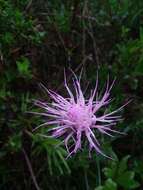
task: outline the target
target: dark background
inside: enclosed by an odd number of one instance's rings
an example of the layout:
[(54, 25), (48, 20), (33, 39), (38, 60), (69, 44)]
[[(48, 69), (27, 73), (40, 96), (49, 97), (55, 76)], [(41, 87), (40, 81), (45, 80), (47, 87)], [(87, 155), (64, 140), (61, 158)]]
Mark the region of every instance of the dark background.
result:
[[(143, 0), (74, 0), (70, 1), (66, 0), (0, 0), (0, 189), (5, 190), (34, 190), (36, 189), (51, 190), (128, 190), (132, 189), (143, 190), (143, 184), (143, 100)], [(46, 87), (54, 90), (64, 96), (66, 94), (63, 83), (64, 73), (65, 68), (70, 83), (71, 75), (70, 68), (78, 75), (83, 67), (82, 84), (83, 91), (88, 87), (86, 92), (87, 98), (91, 89), (95, 86), (97, 69), (99, 73), (99, 88), (103, 88), (108, 75), (113, 79), (116, 77), (116, 83), (111, 94), (115, 99), (110, 106), (109, 111), (122, 105), (130, 99), (134, 100), (122, 110), (124, 121), (118, 124), (117, 129), (126, 132), (125, 136), (117, 135), (113, 138), (104, 137), (98, 136), (104, 152), (115, 157), (114, 161), (98, 156), (94, 151), (89, 159), (87, 147), (81, 152), (69, 159), (65, 160), (67, 154), (63, 146), (55, 148), (55, 145), (60, 142), (53, 139), (40, 138), (39, 134), (44, 132), (44, 128), (33, 133), (32, 129), (42, 122), (43, 118), (27, 113), (27, 111), (37, 111), (38, 109), (33, 106), (33, 99), (39, 99), (50, 101), (47, 95), (38, 87), (41, 81)]]

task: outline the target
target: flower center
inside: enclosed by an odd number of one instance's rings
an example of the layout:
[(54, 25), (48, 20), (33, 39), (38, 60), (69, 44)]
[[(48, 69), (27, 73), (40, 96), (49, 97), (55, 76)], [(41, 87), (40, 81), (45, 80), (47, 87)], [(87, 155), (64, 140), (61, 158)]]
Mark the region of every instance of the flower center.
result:
[(80, 127), (84, 129), (90, 127), (90, 126), (92, 123), (92, 115), (87, 108), (87, 106), (81, 106), (77, 104), (74, 105), (69, 109), (68, 114), (68, 119), (73, 122), (75, 123), (75, 127), (78, 128)]

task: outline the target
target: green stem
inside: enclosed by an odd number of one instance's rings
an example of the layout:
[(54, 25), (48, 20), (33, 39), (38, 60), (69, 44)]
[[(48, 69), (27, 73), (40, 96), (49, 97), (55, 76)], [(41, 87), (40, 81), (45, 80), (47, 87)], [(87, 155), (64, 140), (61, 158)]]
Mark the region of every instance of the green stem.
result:
[(101, 177), (100, 164), (99, 158), (96, 154), (96, 160), (97, 170), (97, 174), (98, 178), (97, 185), (100, 186), (101, 184)]

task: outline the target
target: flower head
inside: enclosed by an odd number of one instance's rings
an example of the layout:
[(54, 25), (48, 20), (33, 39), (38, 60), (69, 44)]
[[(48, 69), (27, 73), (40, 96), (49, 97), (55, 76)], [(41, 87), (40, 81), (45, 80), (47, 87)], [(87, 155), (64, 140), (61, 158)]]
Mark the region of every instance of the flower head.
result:
[[(105, 89), (101, 98), (98, 97), (98, 74), (96, 82), (95, 89), (91, 91), (90, 99), (85, 99), (81, 88), (80, 81), (74, 73), (73, 86), (75, 91), (74, 95), (70, 90), (66, 80), (66, 75), (64, 84), (69, 96), (68, 98), (64, 98), (64, 97), (51, 90), (46, 89), (46, 91), (53, 101), (51, 104), (45, 102), (39, 101), (35, 101), (35, 105), (40, 107), (44, 109), (44, 113), (36, 113), (47, 117), (47, 121), (36, 128), (36, 129), (42, 126), (54, 125), (56, 126), (48, 131), (52, 131), (51, 136), (55, 138), (63, 137), (65, 146), (67, 150), (69, 156), (77, 151), (82, 148), (82, 139), (85, 138), (87, 139), (89, 146), (89, 152), (93, 149), (98, 153), (103, 155), (107, 157), (101, 150), (100, 144), (95, 134), (96, 131), (99, 131), (101, 133), (112, 137), (114, 133), (121, 133), (111, 128), (121, 119), (121, 115), (116, 115), (126, 104), (115, 110), (109, 113), (100, 114), (99, 112), (102, 107), (106, 107), (111, 102), (110, 93), (111, 90), (115, 81), (115, 79), (110, 86), (108, 78)], [(72, 141), (73, 145), (69, 148), (69, 141)]]

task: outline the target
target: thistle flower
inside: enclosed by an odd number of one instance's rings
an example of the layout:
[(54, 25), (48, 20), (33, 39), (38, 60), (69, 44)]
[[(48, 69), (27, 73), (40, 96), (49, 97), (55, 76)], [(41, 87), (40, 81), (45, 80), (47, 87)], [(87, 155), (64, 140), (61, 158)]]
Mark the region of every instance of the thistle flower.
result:
[[(111, 102), (110, 93), (111, 90), (115, 81), (115, 79), (110, 86), (109, 83), (109, 79), (107, 80), (105, 89), (103, 94), (101, 98), (98, 97), (98, 74), (96, 81), (95, 89), (91, 91), (91, 95), (90, 95), (89, 99), (85, 99), (84, 95), (81, 88), (80, 81), (73, 72), (74, 77), (73, 80), (73, 86), (75, 91), (74, 95), (70, 90), (66, 80), (66, 75), (65, 78), (64, 84), (69, 96), (68, 98), (64, 98), (64, 97), (51, 90), (45, 88), (47, 93), (53, 101), (51, 104), (37, 100), (34, 104), (39, 107), (44, 109), (44, 113), (35, 113), (47, 117), (47, 121), (34, 129), (35, 130), (43, 126), (48, 126), (54, 125), (55, 127), (48, 130), (52, 132), (50, 137), (56, 138), (63, 137), (65, 146), (69, 156), (74, 153), (75, 153), (80, 149), (82, 149), (82, 142), (83, 138), (87, 139), (89, 146), (89, 152), (94, 149), (97, 153), (107, 157), (101, 150), (101, 146), (95, 134), (97, 131), (103, 134), (107, 135), (111, 137), (113, 133), (117, 133), (122, 134), (121, 132), (117, 131), (112, 128), (120, 119), (121, 121), (121, 115), (116, 115), (127, 103), (119, 108), (109, 113), (105, 113), (101, 115), (99, 112), (103, 106), (106, 110), (107, 105)], [(69, 147), (69, 140), (73, 143), (71, 147)]]

